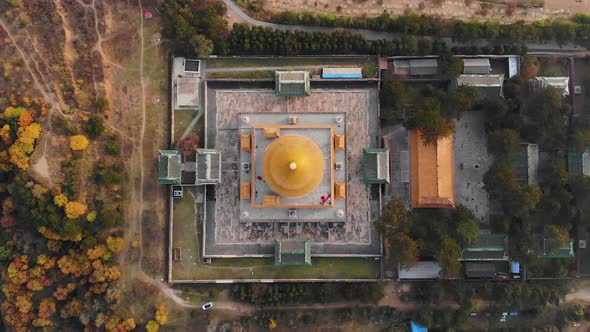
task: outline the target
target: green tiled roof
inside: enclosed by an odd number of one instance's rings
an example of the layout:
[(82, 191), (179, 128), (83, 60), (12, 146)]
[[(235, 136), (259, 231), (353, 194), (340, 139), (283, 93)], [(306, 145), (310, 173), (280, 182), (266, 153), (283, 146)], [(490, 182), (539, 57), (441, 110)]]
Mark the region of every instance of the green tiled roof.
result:
[(159, 183), (162, 184), (181, 184), (181, 170), (182, 160), (180, 151), (176, 150), (160, 150), (158, 163), (159, 163), (158, 171)]
[(389, 158), (389, 149), (385, 148), (368, 148), (363, 150), (363, 170), (364, 182), (367, 184), (385, 184), (390, 183)]
[(543, 249), (544, 253), (543, 258), (570, 258), (575, 257), (573, 246), (574, 240), (572, 239), (569, 240), (566, 246), (559, 248), (555, 247), (557, 246), (555, 242), (549, 239), (543, 239)]
[(279, 266), (302, 265), (311, 266), (311, 239), (283, 239), (275, 241), (275, 265)]

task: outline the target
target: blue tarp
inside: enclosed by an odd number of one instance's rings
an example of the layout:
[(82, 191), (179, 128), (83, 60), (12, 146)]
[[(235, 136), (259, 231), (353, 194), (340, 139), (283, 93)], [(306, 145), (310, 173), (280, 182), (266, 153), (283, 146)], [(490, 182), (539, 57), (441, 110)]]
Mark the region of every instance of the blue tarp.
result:
[(324, 73), (322, 76), (322, 78), (327, 79), (334, 79), (349, 78), (353, 78), (362, 79), (362, 73), (346, 73), (332, 74)]
[(411, 331), (414, 332), (428, 332), (428, 328), (424, 326), (419, 324), (412, 321), (411, 322)]
[(511, 273), (518, 274), (520, 273), (520, 263), (516, 261), (512, 261), (511, 264)]

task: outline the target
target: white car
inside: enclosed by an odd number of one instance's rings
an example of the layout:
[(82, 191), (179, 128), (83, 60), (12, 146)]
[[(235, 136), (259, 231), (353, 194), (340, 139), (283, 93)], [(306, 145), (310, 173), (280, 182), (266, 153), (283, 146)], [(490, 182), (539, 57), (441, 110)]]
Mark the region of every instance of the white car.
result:
[(202, 310), (209, 310), (213, 308), (214, 307), (214, 303), (213, 302), (209, 302), (202, 305)]

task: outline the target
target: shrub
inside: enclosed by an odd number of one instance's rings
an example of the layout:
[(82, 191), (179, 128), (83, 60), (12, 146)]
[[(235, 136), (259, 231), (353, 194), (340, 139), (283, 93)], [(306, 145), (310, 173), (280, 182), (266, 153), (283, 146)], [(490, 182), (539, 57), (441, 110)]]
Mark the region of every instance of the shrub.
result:
[(95, 138), (101, 135), (104, 131), (104, 121), (102, 117), (97, 115), (93, 115), (88, 121), (84, 127), (85, 130), (90, 138)]

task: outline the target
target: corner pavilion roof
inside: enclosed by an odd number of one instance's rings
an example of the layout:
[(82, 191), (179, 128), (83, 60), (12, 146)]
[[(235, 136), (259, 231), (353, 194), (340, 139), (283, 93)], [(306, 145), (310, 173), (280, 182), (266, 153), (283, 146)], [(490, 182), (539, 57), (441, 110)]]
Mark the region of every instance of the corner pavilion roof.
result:
[(421, 132), (413, 129), (410, 133), (411, 165), (411, 202), (412, 208), (455, 208), (454, 173), (453, 135), (439, 139), (435, 144), (426, 145), (423, 141)]

